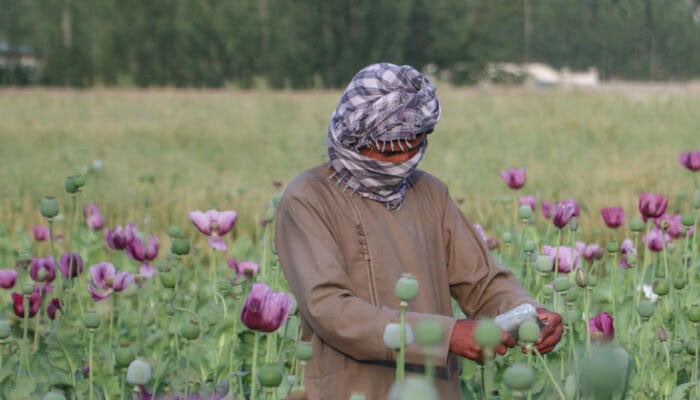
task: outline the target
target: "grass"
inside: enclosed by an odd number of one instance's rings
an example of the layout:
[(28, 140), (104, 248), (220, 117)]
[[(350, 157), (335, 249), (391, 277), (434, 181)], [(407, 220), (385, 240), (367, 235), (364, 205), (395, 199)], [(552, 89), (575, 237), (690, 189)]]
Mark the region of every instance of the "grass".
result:
[[(85, 186), (84, 201), (99, 203), (107, 213), (124, 219), (106, 222), (111, 226), (142, 218), (143, 202), (149, 200), (154, 221), (165, 225), (186, 223), (189, 210), (214, 208), (239, 210), (242, 225), (254, 225), (265, 215), (266, 203), (276, 191), (273, 182), (287, 183), (303, 170), (324, 161), (326, 126), (341, 94), (337, 91), (302, 92), (96, 89), (83, 91), (46, 89), (0, 90), (0, 223), (21, 214), (26, 225), (43, 222), (36, 208), (43, 195), (54, 195), (67, 207), (69, 203), (63, 187), (66, 176), (74, 175), (98, 158), (105, 166)], [(661, 192), (674, 199), (679, 192), (692, 189), (692, 175), (678, 163), (679, 152), (700, 148), (697, 111), (700, 107), (700, 90), (658, 90), (491, 88), (452, 88), (442, 84), (439, 90), (444, 112), (421, 167), (447, 181), (455, 198), (464, 200), (462, 207), (475, 223), (489, 215), (493, 200), (512, 193), (501, 180), (497, 171), (512, 167), (528, 167), (528, 183), (516, 195), (534, 195), (540, 200), (578, 199), (583, 208), (582, 224), (601, 224), (600, 207), (622, 205), (628, 213), (636, 213), (637, 195), (642, 191)], [(141, 182), (140, 176), (154, 175), (155, 183)]]

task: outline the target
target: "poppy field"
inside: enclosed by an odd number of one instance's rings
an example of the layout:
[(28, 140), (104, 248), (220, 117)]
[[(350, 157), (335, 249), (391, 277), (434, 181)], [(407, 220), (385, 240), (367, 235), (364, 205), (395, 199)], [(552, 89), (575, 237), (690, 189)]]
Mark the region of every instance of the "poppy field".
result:
[[(324, 161), (326, 125), (340, 92), (117, 91), (0, 91), (0, 157), (4, 162), (0, 175), (0, 399), (269, 399), (302, 398), (304, 365), (313, 355), (309, 344), (301, 340), (299, 314), (277, 259), (273, 242), (275, 215), (284, 186), (300, 172)], [(700, 240), (695, 233), (700, 223), (700, 123), (700, 90), (642, 92), (492, 89), (447, 89), (438, 90), (445, 110), (420, 167), (443, 179), (495, 258), (514, 273), (539, 302), (563, 315), (565, 330), (560, 345), (544, 356), (532, 349), (541, 328), (529, 319), (517, 331), (519, 346), (480, 364), (463, 359), (462, 392), (467, 399), (691, 399), (700, 397)], [(400, 355), (405, 346), (431, 346), (442, 336), (432, 325), (403, 328), (399, 319), (384, 332), (384, 341)], [(399, 365), (393, 399), (431, 398), (431, 366), (424, 377), (406, 373)], [(420, 283), (408, 276), (397, 282), (397, 293), (410, 311), (410, 301), (421, 293)], [(494, 320), (482, 320), (476, 337), (489, 354)], [(352, 399), (364, 398), (360, 389)]]

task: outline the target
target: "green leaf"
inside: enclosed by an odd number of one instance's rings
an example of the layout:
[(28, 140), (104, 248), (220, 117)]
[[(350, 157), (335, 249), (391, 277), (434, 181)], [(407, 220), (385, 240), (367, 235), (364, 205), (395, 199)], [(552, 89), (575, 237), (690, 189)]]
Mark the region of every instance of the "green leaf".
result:
[(692, 381), (694, 382), (689, 382), (675, 387), (671, 393), (670, 400), (684, 400), (687, 398), (686, 396), (692, 388), (700, 383), (700, 381)]

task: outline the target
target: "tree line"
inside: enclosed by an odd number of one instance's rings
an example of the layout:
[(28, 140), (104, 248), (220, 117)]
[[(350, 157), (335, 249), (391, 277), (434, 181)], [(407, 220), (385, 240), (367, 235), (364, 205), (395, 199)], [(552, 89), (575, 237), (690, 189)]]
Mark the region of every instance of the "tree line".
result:
[[(0, 61), (5, 50), (5, 62), (0, 64), (0, 83), (89, 87), (95, 85), (116, 86), (235, 87), (312, 88), (342, 87), (360, 67), (379, 60), (423, 68), (431, 64), (458, 85), (478, 80), (488, 62), (543, 62), (558, 68), (585, 69), (595, 66), (603, 79), (680, 80), (700, 76), (700, 0), (263, 0), (0, 0)], [(39, 58), (39, 68), (24, 68), (10, 57), (19, 51)]]

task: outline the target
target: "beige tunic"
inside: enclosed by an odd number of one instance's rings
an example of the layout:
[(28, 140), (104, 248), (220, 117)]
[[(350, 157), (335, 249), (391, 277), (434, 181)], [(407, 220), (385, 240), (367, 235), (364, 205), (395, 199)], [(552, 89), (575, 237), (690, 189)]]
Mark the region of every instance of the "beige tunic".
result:
[[(275, 244), (284, 273), (297, 300), (302, 321), (303, 339), (312, 341), (313, 357), (307, 364), (305, 382), (309, 399), (345, 400), (354, 392), (363, 393), (368, 400), (384, 400), (395, 379), (395, 352), (386, 346), (383, 340), (384, 327), (391, 321), (398, 321), (399, 300), (394, 296), (394, 285), (404, 272), (417, 276), (420, 288), (417, 298), (409, 302), (407, 321), (414, 329), (420, 318), (431, 318), (440, 322), (446, 333), (442, 345), (434, 351), (438, 377), (436, 381), (441, 400), (459, 399), (459, 364), (457, 356), (449, 352), (449, 340), (456, 320), (452, 314), (451, 297), (455, 298), (466, 315), (475, 318), (495, 315), (523, 303), (537, 304), (508, 270), (498, 266), (473, 227), (450, 197), (446, 185), (427, 172), (417, 171), (410, 177), (411, 185), (402, 208), (388, 211), (384, 204), (344, 191), (328, 178), (332, 172), (325, 164), (303, 173), (289, 184), (282, 198), (276, 222)], [(417, 345), (410, 345), (406, 352), (407, 371), (421, 372), (426, 352)]]

